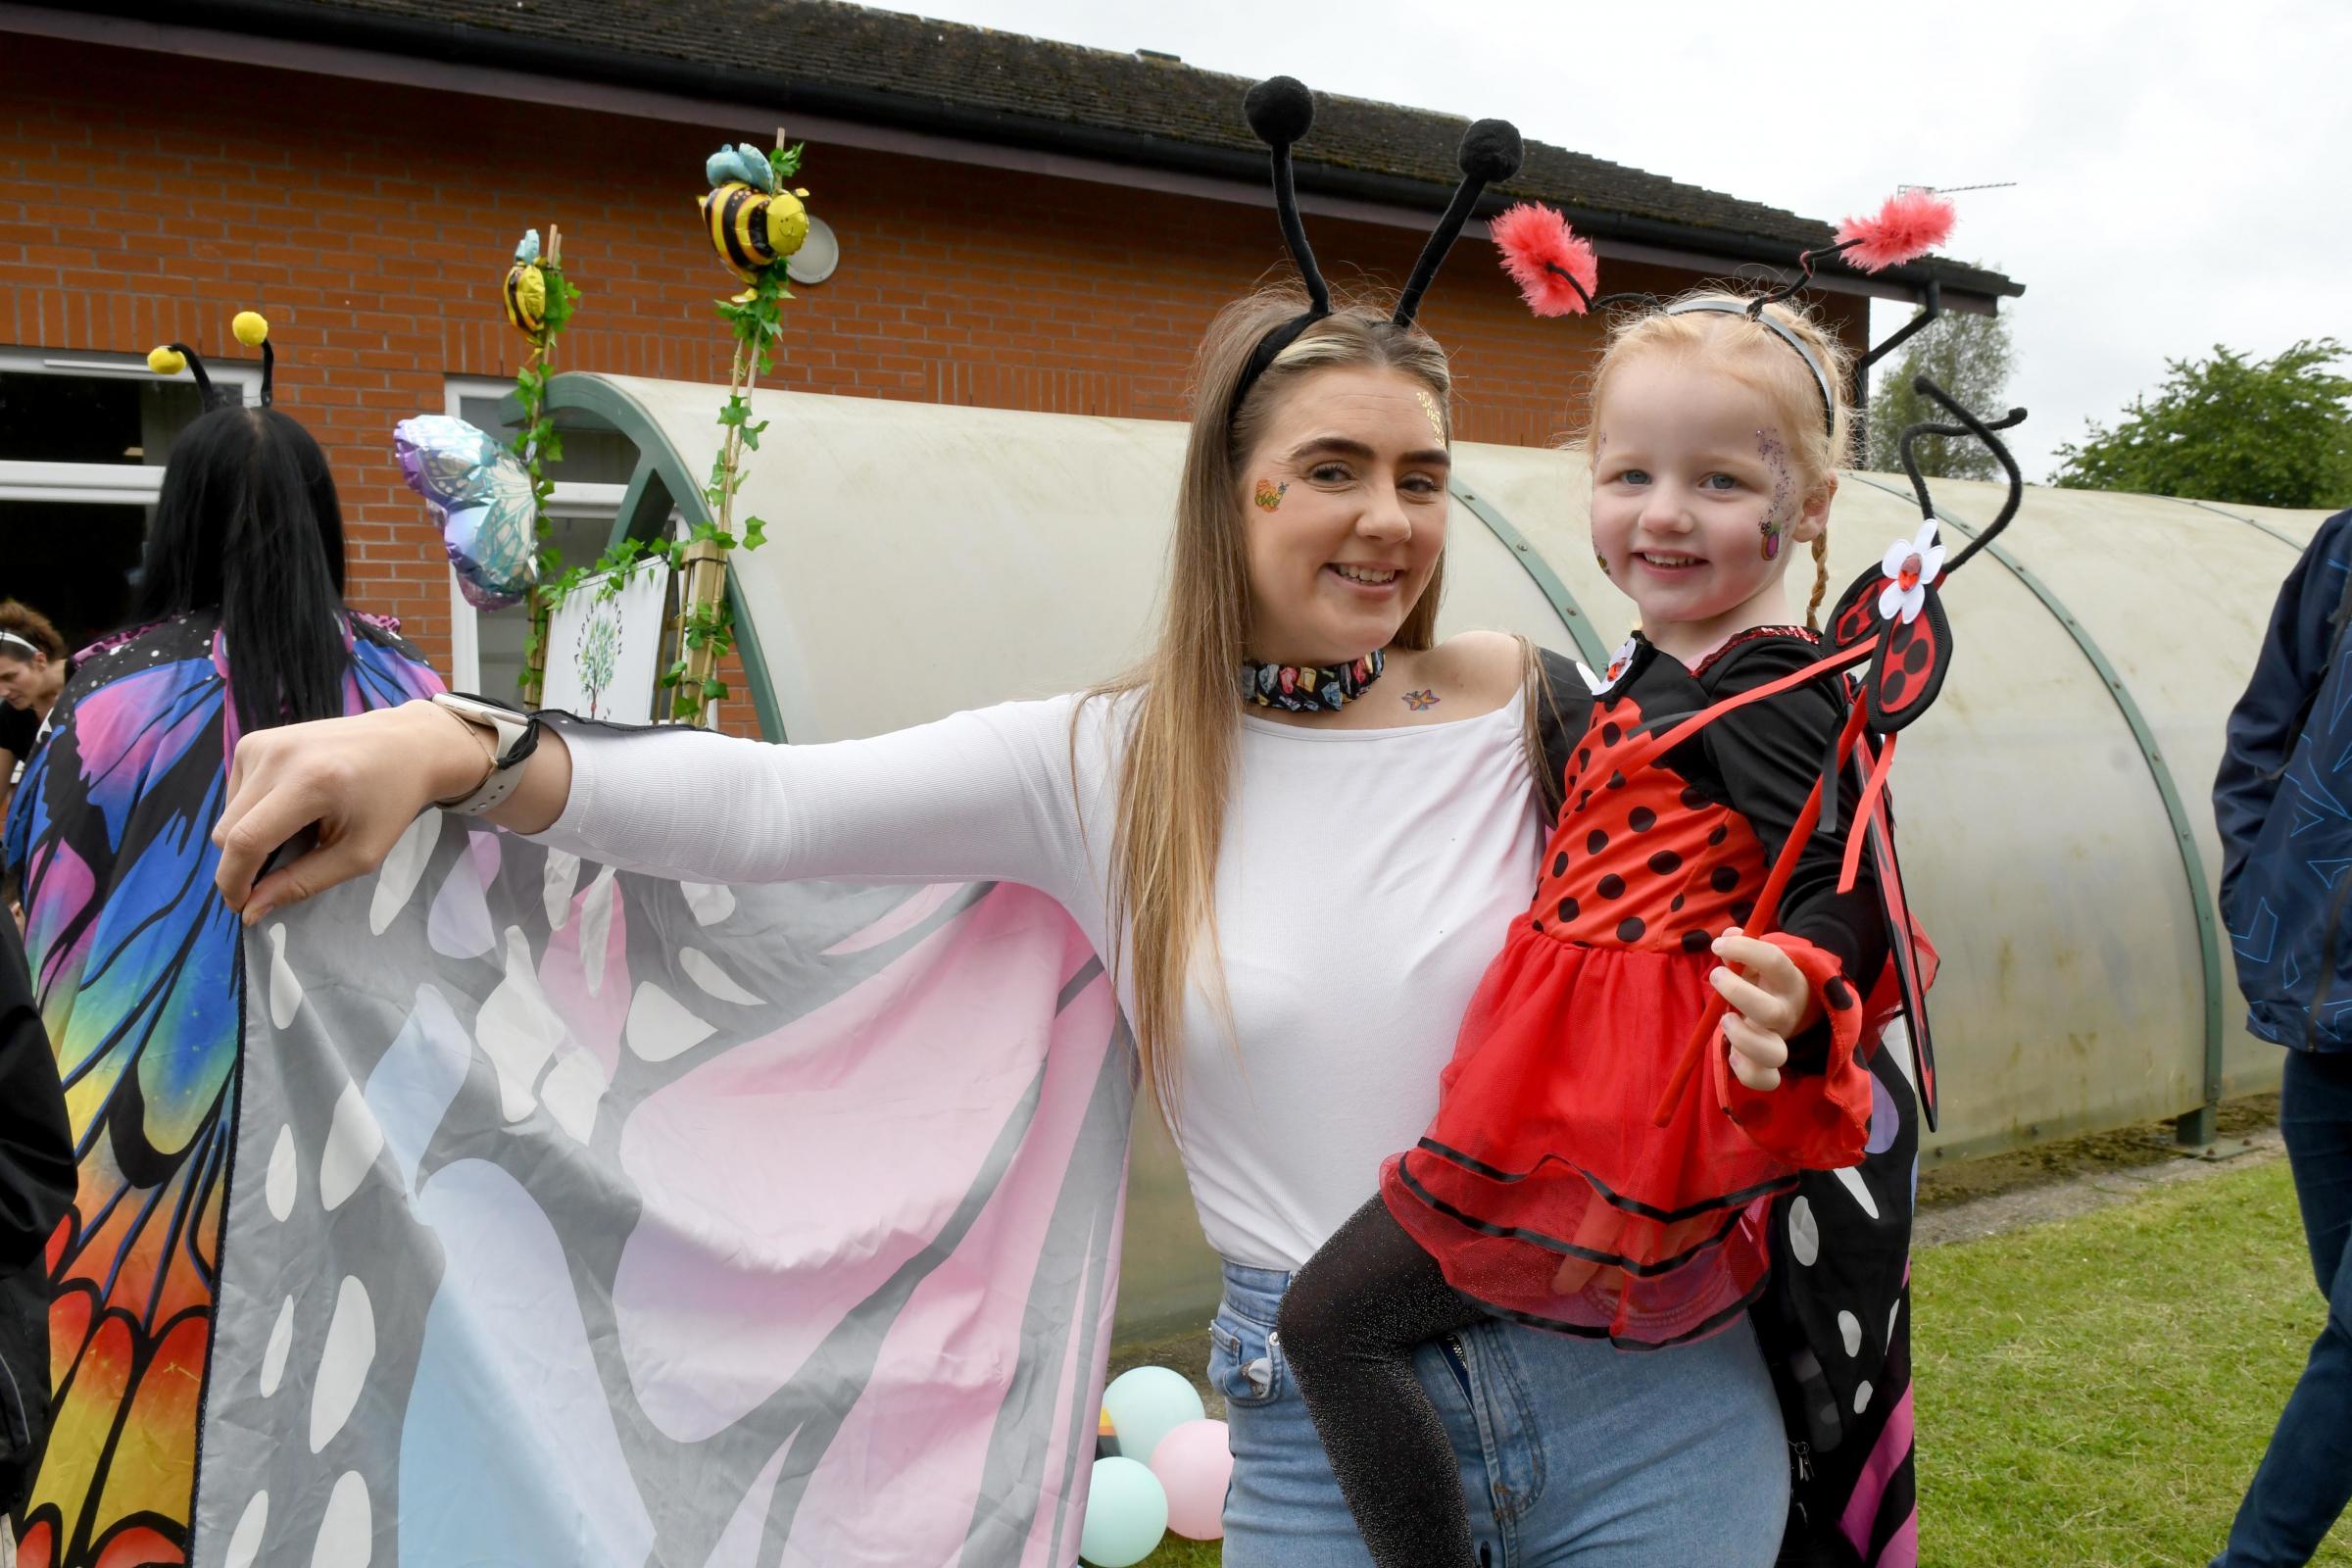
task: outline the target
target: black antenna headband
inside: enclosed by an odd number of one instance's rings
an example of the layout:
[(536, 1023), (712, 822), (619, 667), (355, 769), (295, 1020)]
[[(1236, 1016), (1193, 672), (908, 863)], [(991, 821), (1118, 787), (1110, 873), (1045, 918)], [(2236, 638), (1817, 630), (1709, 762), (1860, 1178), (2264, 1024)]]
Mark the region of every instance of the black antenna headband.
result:
[[(1245, 97), (1245, 111), (1252, 129), (1269, 147), (1273, 191), (1283, 235), (1309, 296), (1309, 310), (1268, 330), (1254, 347), (1234, 391), (1228, 423), (1273, 362), (1309, 326), (1332, 313), (1330, 291), (1307, 241), (1296, 195), (1292, 148), (1311, 128), (1314, 113), (1312, 93), (1294, 77), (1278, 76), (1256, 83)], [(1425, 293), (1487, 186), (1511, 178), (1520, 167), (1524, 151), (1518, 130), (1506, 121), (1482, 119), (1467, 129), (1456, 156), (1463, 177), (1423, 248), (1390, 320), (1399, 328), (1412, 325)]]
[[(242, 406), (242, 397), (234, 388), (217, 389), (196, 350), (177, 340), (151, 350), (146, 364), (154, 373), (169, 376), (187, 370), (198, 388), (202, 410), (208, 413), (219, 407)], [(273, 403), (274, 352), (269, 337), (269, 323), (258, 312), (242, 311), (231, 321), (231, 333), (244, 347), (260, 349), (262, 360), (260, 404), (266, 408)]]

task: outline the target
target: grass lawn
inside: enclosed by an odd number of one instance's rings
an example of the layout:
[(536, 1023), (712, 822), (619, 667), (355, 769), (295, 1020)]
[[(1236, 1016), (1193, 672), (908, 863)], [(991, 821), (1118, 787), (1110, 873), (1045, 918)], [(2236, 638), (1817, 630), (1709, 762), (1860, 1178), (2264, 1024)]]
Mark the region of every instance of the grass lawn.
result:
[[(1923, 1251), (1915, 1261), (1916, 1370), (1925, 1568), (2195, 1568), (2217, 1550), (2325, 1311), (2311, 1277), (2287, 1171), (2282, 1162), (2221, 1173), (2059, 1224)], [(1144, 1568), (1214, 1568), (1216, 1547), (1170, 1539)], [(2314, 1563), (2352, 1568), (2352, 1523), (2333, 1533)]]
[[(2205, 1564), (2216, 1550), (2325, 1314), (2309, 1269), (2287, 1169), (2282, 1162), (2214, 1176), (2060, 1224), (1924, 1251), (1915, 1260), (1915, 1367), (1925, 1568), (2132, 1568)], [(2339, 1525), (2314, 1562), (2352, 1568), (2352, 1526)]]

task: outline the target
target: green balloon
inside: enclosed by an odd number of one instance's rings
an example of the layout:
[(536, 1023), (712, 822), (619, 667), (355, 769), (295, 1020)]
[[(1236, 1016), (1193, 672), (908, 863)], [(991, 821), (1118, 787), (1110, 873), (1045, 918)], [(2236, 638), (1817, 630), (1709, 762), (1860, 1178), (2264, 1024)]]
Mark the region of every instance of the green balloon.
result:
[(1118, 1439), (1120, 1455), (1149, 1465), (1161, 1438), (1176, 1427), (1204, 1417), (1203, 1401), (1189, 1380), (1167, 1367), (1146, 1366), (1131, 1369), (1110, 1382), (1102, 1401)]
[(1167, 1526), (1167, 1500), (1160, 1483), (1148, 1467), (1131, 1458), (1117, 1457), (1095, 1460), (1080, 1545), (1081, 1557), (1094, 1568), (1129, 1568), (1151, 1554), (1160, 1544)]

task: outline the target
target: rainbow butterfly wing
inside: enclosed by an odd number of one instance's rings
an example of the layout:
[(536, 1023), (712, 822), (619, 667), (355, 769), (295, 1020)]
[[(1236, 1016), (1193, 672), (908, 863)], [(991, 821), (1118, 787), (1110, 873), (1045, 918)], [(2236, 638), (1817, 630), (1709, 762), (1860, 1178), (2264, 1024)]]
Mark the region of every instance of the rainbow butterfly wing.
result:
[[(160, 627), (94, 660), (87, 686), (78, 677), (27, 768), (8, 823), (6, 860), (22, 872), (28, 956), (65, 1089), (78, 1170), (76, 1199), (50, 1243), (53, 1432), (22, 1524), (25, 1567), (182, 1560), (194, 1479), (198, 1401), (210, 1348), (224, 1180), (233, 1135), (232, 1079), (241, 1028), (238, 924), (213, 889), (218, 854), (208, 835), (220, 810), (233, 733), (224, 671), (209, 622), (184, 620)], [(429, 694), (440, 683), (405, 652), (367, 634), (354, 639), (344, 706), (351, 712)]]

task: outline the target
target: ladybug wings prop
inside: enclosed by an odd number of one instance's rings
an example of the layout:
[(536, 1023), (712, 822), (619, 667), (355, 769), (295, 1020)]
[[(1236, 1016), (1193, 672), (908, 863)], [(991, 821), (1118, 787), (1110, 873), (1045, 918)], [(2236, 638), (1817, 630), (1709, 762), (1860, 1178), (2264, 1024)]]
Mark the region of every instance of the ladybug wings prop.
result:
[[(1830, 646), (1841, 653), (1877, 637), (1862, 682), (1871, 731), (1889, 735), (1918, 719), (1940, 691), (1952, 658), (1952, 632), (1940, 602), (1941, 585), (1955, 570), (2009, 525), (2022, 501), (2023, 479), (2014, 460), (1993, 432), (2014, 426), (2027, 416), (2017, 408), (1996, 421), (1984, 421), (1961, 406), (1931, 379), (1921, 375), (1914, 387), (1952, 412), (1959, 423), (1922, 422), (1905, 429), (1900, 442), (1901, 460), (1921, 506), (1923, 524), (1913, 541), (1895, 543), (1877, 569), (1864, 571), (1839, 599), (1830, 620)], [(1925, 436), (1972, 436), (1982, 440), (2003, 466), (2009, 480), (2008, 496), (1994, 521), (1948, 563), (1930, 493), (1913, 448)]]
[[(1923, 522), (1914, 539), (1894, 542), (1878, 567), (1864, 573), (1839, 599), (1830, 624), (1828, 656), (1803, 670), (1742, 695), (1653, 736), (1645, 752), (1667, 750), (1730, 709), (1842, 671), (1851, 706), (1823, 771), (1770, 873), (1747, 927), (1752, 936), (1776, 929), (1779, 905), (1799, 854), (1815, 829), (1836, 831), (1841, 778), (1859, 790), (1838, 888), (1850, 890), (1868, 854), (1887, 925), (1892, 970), (1911, 1040), (1923, 1111), (1931, 1129), (1937, 1124), (1933, 1045), (1923, 999), (1935, 960), (1913, 925), (1894, 851), (1885, 793), (1898, 733), (1928, 710), (1944, 685), (1954, 649), (1951, 627), (1940, 601), (1941, 587), (1957, 569), (2008, 526), (2022, 503), (2024, 481), (2015, 461), (1995, 433), (2027, 417), (2020, 408), (1993, 421), (1981, 420), (1929, 377), (1919, 376), (1914, 388), (1949, 412), (1956, 423), (1925, 422), (1907, 428), (1901, 442), (1902, 461), (1921, 506)], [(2008, 477), (2008, 494), (1995, 519), (1948, 561), (1928, 487), (1912, 449), (1918, 438), (1974, 436), (1993, 454)], [(1652, 1115), (1665, 1126), (1694, 1076), (1729, 1005), (1718, 996), (1699, 1021)]]

